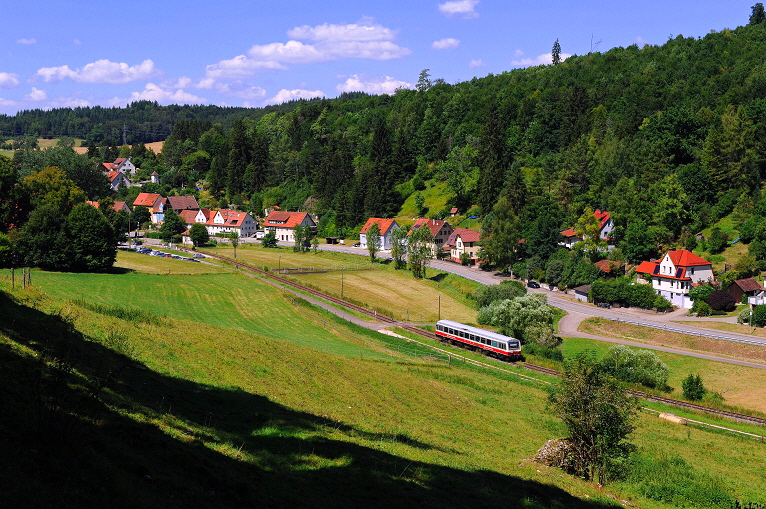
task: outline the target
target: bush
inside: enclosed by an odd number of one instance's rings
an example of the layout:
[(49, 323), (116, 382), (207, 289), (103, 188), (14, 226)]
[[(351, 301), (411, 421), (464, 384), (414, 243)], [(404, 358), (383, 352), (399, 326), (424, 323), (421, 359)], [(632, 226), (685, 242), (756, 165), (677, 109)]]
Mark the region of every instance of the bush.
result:
[(563, 354), (559, 348), (549, 348), (533, 343), (529, 343), (522, 346), (522, 353), (525, 355), (532, 355), (556, 361), (563, 362)]
[(693, 307), (692, 305), (691, 313), (695, 313), (699, 317), (706, 317), (711, 315), (712, 311), (711, 307), (705, 301), (699, 300), (694, 302)]
[(689, 374), (682, 382), (683, 396), (687, 399), (694, 401), (702, 400), (706, 392), (700, 375)]
[(737, 322), (741, 324), (749, 323), (751, 310), (749, 308), (745, 308), (747, 309), (744, 309), (739, 313), (737, 318)]
[(752, 318), (752, 324), (755, 326), (762, 327), (766, 326), (766, 305), (760, 305), (755, 307)]
[(695, 302), (698, 301), (706, 301), (709, 296), (716, 290), (716, 287), (710, 284), (701, 284), (701, 285), (690, 288), (689, 295), (690, 299)]
[(716, 290), (708, 297), (706, 301), (713, 311), (733, 311), (736, 307), (736, 301), (728, 292), (721, 290)]
[(479, 308), (487, 306), (493, 302), (500, 300), (512, 299), (526, 294), (527, 292), (523, 284), (517, 281), (504, 281), (497, 285), (489, 285), (481, 287), (473, 294)]
[(601, 369), (620, 380), (631, 383), (637, 383), (651, 388), (666, 389), (669, 375), (669, 367), (663, 363), (655, 353), (648, 350), (635, 350), (623, 345), (617, 345), (610, 348), (600, 362)]
[(654, 307), (659, 311), (665, 311), (672, 308), (672, 304), (664, 297), (660, 295), (657, 295), (654, 302)]

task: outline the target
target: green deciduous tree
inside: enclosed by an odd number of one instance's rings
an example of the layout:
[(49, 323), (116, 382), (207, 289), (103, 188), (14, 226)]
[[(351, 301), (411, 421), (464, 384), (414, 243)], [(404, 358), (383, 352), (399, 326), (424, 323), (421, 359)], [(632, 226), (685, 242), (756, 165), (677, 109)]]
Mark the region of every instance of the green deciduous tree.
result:
[(501, 269), (508, 267), (516, 261), (520, 247), (519, 241), (521, 237), (520, 221), (514, 210), (513, 206), (507, 198), (503, 196), (498, 201), (493, 208), (491, 213), (485, 218), (481, 234), (481, 252), (480, 257), (485, 258), (492, 264)]
[(625, 382), (641, 384), (648, 387), (662, 389), (666, 387), (669, 374), (669, 367), (661, 361), (655, 353), (648, 350), (635, 350), (623, 345), (611, 346), (599, 363), (603, 371)]
[(191, 226), (189, 232), (189, 236), (194, 246), (197, 247), (204, 245), (208, 243), (210, 238), (209, 233), (207, 229), (204, 224), (200, 223), (196, 223)]
[(752, 6), (751, 15), (749, 19), (749, 25), (755, 25), (762, 24), (766, 19), (766, 14), (763, 3), (759, 2)]
[(407, 251), (410, 268), (415, 278), (420, 279), (425, 278), (426, 269), (430, 262), (432, 254), (433, 237), (429, 228), (422, 227), (416, 229), (409, 234), (407, 245)]
[(381, 246), (381, 235), (380, 228), (378, 223), (373, 223), (368, 229), (366, 235), (366, 241), (367, 247), (371, 261), (375, 262), (375, 255), (379, 250)]
[(595, 217), (593, 209), (588, 205), (578, 220), (574, 228), (575, 234), (583, 239), (575, 245), (580, 248), (593, 258), (600, 252), (606, 250), (607, 246), (606, 242), (600, 237), (601, 223), (599, 219)]
[(116, 259), (117, 243), (113, 227), (99, 210), (88, 204), (82, 204), (76, 205), (67, 218), (66, 223), (65, 233), (70, 245), (71, 257), (68, 268), (78, 271), (99, 272), (105, 272), (111, 269)]
[(690, 373), (682, 382), (683, 396), (687, 399), (694, 401), (698, 401), (704, 398), (707, 391), (706, 390), (700, 375)]
[(277, 248), (277, 241), (275, 233), (271, 231), (264, 235), (261, 242), (264, 248)]
[(186, 230), (186, 224), (176, 212), (169, 206), (165, 209), (163, 222), (160, 228), (160, 235), (165, 242), (170, 242), (175, 235), (179, 235)]
[[(539, 328), (547, 328), (552, 336), (553, 318), (553, 309), (547, 305), (547, 297), (543, 294), (536, 293), (499, 301), (495, 301), (479, 310), (477, 320), (481, 324), (486, 324), (498, 327), (501, 333), (510, 336), (517, 338), (525, 342), (533, 341), (540, 333)], [(530, 334), (530, 328), (536, 327), (534, 334)]]
[(635, 428), (634, 424), (638, 407), (636, 400), (628, 395), (615, 379), (602, 371), (595, 360), (580, 354), (576, 359), (565, 364), (561, 381), (548, 398), (555, 415), (562, 420), (567, 429), (568, 454), (565, 467), (569, 472), (584, 478), (604, 484), (614, 479), (619, 473), (616, 467), (618, 460), (627, 456), (634, 448), (627, 440)]
[(394, 228), (391, 235), (391, 255), (396, 269), (402, 269), (406, 267), (406, 261), (405, 259), (407, 251), (407, 229), (399, 227), (400, 228)]

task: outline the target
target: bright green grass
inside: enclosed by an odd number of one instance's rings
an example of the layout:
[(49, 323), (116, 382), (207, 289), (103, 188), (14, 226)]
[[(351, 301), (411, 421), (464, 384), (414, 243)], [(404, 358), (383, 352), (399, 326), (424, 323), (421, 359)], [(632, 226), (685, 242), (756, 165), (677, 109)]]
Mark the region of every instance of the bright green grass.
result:
[[(129, 306), (151, 311), (159, 315), (225, 328), (230, 328), (290, 342), (300, 346), (314, 348), (323, 352), (359, 357), (361, 351), (366, 358), (389, 358), (383, 354), (368, 347), (369, 338), (356, 335), (356, 342), (349, 342), (344, 327), (332, 323), (328, 328), (328, 315), (305, 305), (291, 294), (276, 291), (274, 287), (259, 280), (239, 274), (230, 273), (183, 275), (169, 275), (132, 273), (126, 274), (77, 274), (46, 272), (34, 272), (34, 284), (57, 298), (74, 300), (79, 299), (101, 302), (104, 296), (108, 296), (111, 303), (123, 303)], [(173, 260), (167, 260), (178, 263), (195, 264)]]
[[(430, 217), (444, 209), (451, 194), (446, 183), (431, 180), (426, 183), (426, 189), (420, 191), (425, 200), (425, 206), (429, 209), (425, 217)], [(396, 217), (397, 223), (401, 225), (409, 225), (413, 224), (418, 215), (415, 205), (415, 192), (405, 200), (399, 213)]]

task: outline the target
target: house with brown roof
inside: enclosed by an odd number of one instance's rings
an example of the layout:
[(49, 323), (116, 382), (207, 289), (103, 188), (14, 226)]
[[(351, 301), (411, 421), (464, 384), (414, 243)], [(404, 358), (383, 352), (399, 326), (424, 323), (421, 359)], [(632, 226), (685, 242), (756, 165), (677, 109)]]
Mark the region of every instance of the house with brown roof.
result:
[(752, 278), (744, 278), (746, 279), (741, 279), (731, 282), (727, 290), (728, 293), (733, 296), (736, 303), (742, 302), (743, 295), (747, 295), (747, 298), (754, 297), (764, 291), (764, 287)]
[(467, 253), (470, 258), (470, 265), (477, 264), (480, 238), (480, 232), (464, 228), (457, 228), (452, 233), (447, 240), (446, 245), (450, 250), (450, 259), (458, 263), (462, 263), (462, 258), (463, 253)]
[[(614, 228), (614, 224), (612, 220), (609, 212), (596, 209), (594, 215), (600, 222), (600, 226), (599, 237), (608, 242), (611, 233)], [(577, 235), (574, 228), (569, 228), (560, 232), (563, 238), (558, 244), (570, 249), (572, 249), (576, 243), (583, 240), (582, 236)]]
[(151, 220), (153, 224), (160, 224), (164, 219), (164, 210), (166, 205), (167, 199), (156, 193), (140, 193), (133, 202), (133, 206), (144, 206), (148, 208), (151, 215)]
[(391, 242), (391, 236), (394, 230), (399, 228), (399, 226), (394, 219), (378, 218), (370, 217), (360, 231), (360, 246), (367, 249), (367, 233), (373, 224), (377, 224), (380, 232), (380, 239), (377, 247), (381, 250), (390, 250), (392, 245)]
[(444, 220), (434, 219), (418, 218), (411, 228), (408, 234), (409, 235), (417, 229), (424, 227), (428, 228), (431, 232), (433, 240), (432, 251), (432, 255), (435, 256), (443, 249), (445, 244), (454, 230), (452, 226)]
[[(116, 212), (123, 211), (129, 214), (131, 213), (131, 210), (127, 203), (123, 201), (115, 201), (113, 207)], [(100, 207), (100, 203), (98, 201), (94, 201), (86, 200), (86, 203), (89, 204), (98, 209)]]
[(196, 211), (200, 209), (197, 201), (195, 197), (190, 195), (186, 195), (184, 196), (170, 196), (167, 198), (168, 204), (176, 213), (180, 214), (184, 210), (191, 210)]
[(667, 299), (674, 305), (680, 308), (692, 308), (692, 302), (689, 296), (689, 291), (692, 287), (709, 281), (713, 281), (714, 277), (711, 263), (687, 250), (686, 249), (668, 251), (660, 261), (644, 261), (636, 268), (636, 273), (643, 274), (647, 283), (651, 282), (656, 292)]
[(278, 241), (286, 241), (295, 242), (294, 230), (297, 225), (308, 226), (313, 230), (316, 228), (316, 223), (307, 212), (289, 212), (278, 210), (272, 210), (264, 221), (263, 229), (274, 233)]

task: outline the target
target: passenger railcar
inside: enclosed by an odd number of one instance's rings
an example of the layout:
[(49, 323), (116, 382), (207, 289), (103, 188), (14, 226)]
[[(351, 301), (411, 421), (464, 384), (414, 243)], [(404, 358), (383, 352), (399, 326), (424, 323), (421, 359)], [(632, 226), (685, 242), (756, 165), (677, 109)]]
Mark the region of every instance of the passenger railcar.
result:
[(436, 325), (435, 333), (442, 338), (455, 344), (464, 345), (471, 349), (480, 349), (488, 355), (504, 360), (514, 360), (521, 357), (521, 349), (520, 340), (482, 329), (447, 320), (439, 320)]

